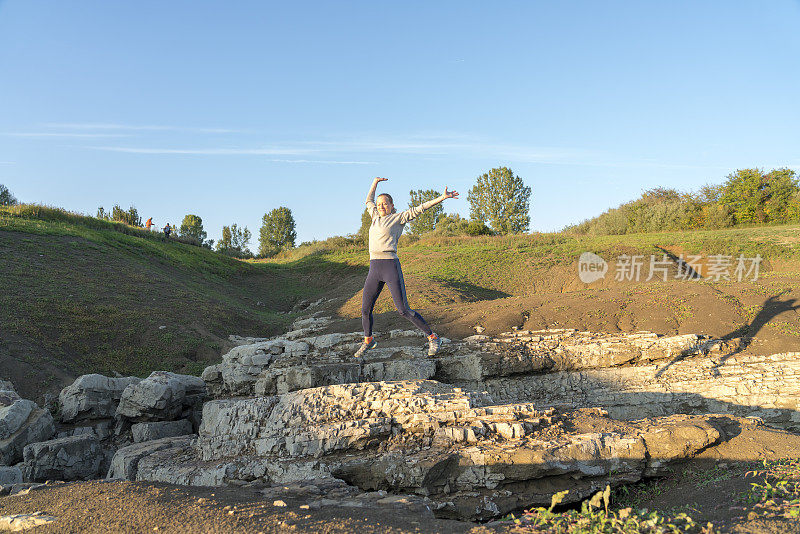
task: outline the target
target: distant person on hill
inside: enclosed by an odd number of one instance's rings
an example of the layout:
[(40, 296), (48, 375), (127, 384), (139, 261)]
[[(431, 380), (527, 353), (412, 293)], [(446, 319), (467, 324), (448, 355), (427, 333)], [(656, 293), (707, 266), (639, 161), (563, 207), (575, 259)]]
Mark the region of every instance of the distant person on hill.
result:
[(167, 223), (167, 224), (163, 229), (164, 234), (168, 239), (170, 236), (171, 232), (171, 228), (169, 223)]
[(372, 334), (374, 305), (384, 285), (388, 284), (397, 311), (419, 328), (427, 335), (429, 343), (428, 355), (435, 355), (441, 346), (441, 341), (418, 312), (409, 308), (403, 276), (397, 253), (397, 243), (406, 223), (416, 218), (426, 210), (450, 198), (458, 198), (458, 192), (445, 189), (445, 193), (439, 197), (399, 213), (395, 210), (392, 197), (385, 193), (379, 195), (376, 205), (375, 194), (378, 183), (388, 179), (378, 177), (374, 179), (366, 199), (367, 209), (372, 219), (369, 234), (370, 269), (363, 289), (362, 302), (362, 324), (365, 336), (363, 344), (355, 353), (355, 357), (360, 357), (367, 351), (377, 346)]
[(153, 225), (152, 217), (151, 217), (149, 218), (148, 218), (145, 224), (146, 229), (147, 231), (151, 231), (151, 228)]

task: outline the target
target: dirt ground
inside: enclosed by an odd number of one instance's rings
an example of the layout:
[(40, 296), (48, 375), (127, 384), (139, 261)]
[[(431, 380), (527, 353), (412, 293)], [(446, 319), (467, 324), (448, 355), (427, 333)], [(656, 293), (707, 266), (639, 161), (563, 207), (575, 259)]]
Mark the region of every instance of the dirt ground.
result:
[[(742, 352), (765, 354), (800, 350), (800, 271), (793, 265), (775, 265), (776, 270), (763, 273), (757, 281), (692, 281), (682, 280), (627, 282), (604, 281), (588, 285), (577, 282), (577, 271), (554, 267), (544, 280), (541, 272), (532, 273), (529, 288), (514, 295), (496, 298), (466, 294), (446, 284), (414, 276), (406, 276), (409, 304), (419, 310), (435, 330), (450, 338), (461, 338), (475, 334), (475, 326), (482, 326), (489, 335), (501, 333), (517, 326), (532, 330), (544, 328), (572, 328), (597, 332), (633, 332), (645, 330), (664, 335), (693, 333), (722, 338), (743, 338)], [(344, 287), (330, 295), (335, 298), (324, 310), (341, 318), (328, 331), (357, 331), (361, 329), (361, 287)], [(408, 328), (409, 323), (395, 312), (388, 290), (384, 290), (376, 305), (375, 329), (380, 332), (395, 328)]]

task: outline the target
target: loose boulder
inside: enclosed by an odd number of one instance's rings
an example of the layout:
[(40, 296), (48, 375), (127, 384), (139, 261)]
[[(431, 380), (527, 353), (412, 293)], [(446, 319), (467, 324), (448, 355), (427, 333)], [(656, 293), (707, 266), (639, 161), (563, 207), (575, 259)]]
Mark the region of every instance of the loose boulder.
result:
[(197, 438), (193, 435), (191, 436), (186, 436), (166, 438), (139, 443), (121, 448), (116, 452), (111, 461), (110, 468), (107, 475), (108, 479), (118, 479), (137, 480), (138, 465), (140, 460), (162, 449), (173, 448), (181, 448), (185, 449), (191, 446)]
[(147, 378), (125, 388), (116, 411), (116, 416), (121, 417), (133, 422), (160, 421), (172, 421), (178, 419), (191, 417), (195, 410), (200, 410), (206, 393), (205, 383), (201, 378), (189, 375), (183, 375), (161, 371), (155, 371)]
[(24, 452), (23, 476), (27, 481), (42, 482), (48, 480), (87, 480), (97, 477), (102, 461), (103, 456), (99, 442), (94, 435), (80, 435), (26, 445)]
[(19, 467), (15, 466), (0, 466), (0, 486), (22, 483), (23, 479), (22, 477), (22, 473)]
[(61, 422), (70, 423), (78, 420), (112, 418), (115, 414), (124, 390), (129, 386), (142, 380), (137, 377), (111, 378), (98, 374), (89, 374), (78, 377), (73, 384), (63, 389), (59, 395), (59, 402), (61, 410)]
[(26, 399), (22, 399), (12, 390), (1, 390), (0, 395), (0, 465), (12, 465), (22, 460), (24, 448), (28, 443), (47, 440), (55, 433), (54, 421), (49, 411), (41, 408), (34, 402)]

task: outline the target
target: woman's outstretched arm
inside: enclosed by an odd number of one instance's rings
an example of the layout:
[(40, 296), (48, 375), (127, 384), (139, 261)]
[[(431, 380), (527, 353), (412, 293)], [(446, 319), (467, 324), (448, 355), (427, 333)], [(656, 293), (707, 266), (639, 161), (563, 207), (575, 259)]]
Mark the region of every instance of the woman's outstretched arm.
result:
[(410, 208), (402, 213), (401, 222), (405, 224), (409, 221), (417, 217), (425, 211), (449, 198), (458, 198), (459, 194), (457, 191), (448, 191), (447, 187), (445, 187), (445, 193), (436, 198), (423, 203), (417, 206)]

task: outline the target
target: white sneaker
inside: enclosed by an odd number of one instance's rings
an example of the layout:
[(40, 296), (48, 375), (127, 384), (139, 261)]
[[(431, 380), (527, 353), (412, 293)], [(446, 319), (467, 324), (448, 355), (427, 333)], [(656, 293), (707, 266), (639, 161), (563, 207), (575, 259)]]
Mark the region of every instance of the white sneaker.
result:
[(436, 336), (432, 338), (428, 338), (429, 345), (428, 352), (428, 356), (432, 356), (436, 354), (440, 348), (442, 344), (442, 342), (438, 335), (433, 334)]
[(367, 351), (378, 346), (374, 339), (369, 342), (363, 342), (359, 349), (355, 352), (354, 357), (360, 357), (364, 355)]

